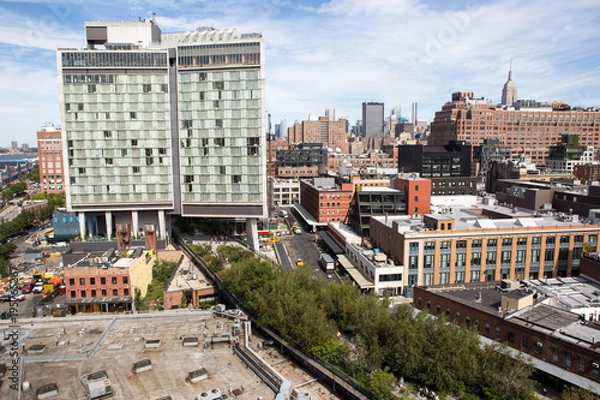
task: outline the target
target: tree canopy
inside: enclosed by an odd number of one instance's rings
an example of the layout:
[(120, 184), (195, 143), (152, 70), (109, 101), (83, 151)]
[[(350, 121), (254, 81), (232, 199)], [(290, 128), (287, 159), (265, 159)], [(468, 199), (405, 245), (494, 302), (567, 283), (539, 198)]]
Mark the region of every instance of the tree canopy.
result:
[(416, 382), (440, 393), (474, 394), (492, 399), (533, 399), (532, 366), (525, 360), (512, 358), (503, 345), (483, 346), (476, 332), (449, 321), (443, 317), (434, 317), (424, 312), (417, 312), (409, 304), (390, 310), (388, 301), (376, 298), (373, 294), (362, 294), (350, 283), (345, 281), (340, 284), (314, 279), (310, 267), (298, 268), (288, 271), (257, 258), (250, 251), (225, 249), (230, 266), (219, 273), (226, 287), (237, 296), (245, 309), (255, 316), (260, 325), (275, 330), (306, 353), (334, 365), (344, 371), (381, 398), (389, 398), (395, 382), (401, 377)]

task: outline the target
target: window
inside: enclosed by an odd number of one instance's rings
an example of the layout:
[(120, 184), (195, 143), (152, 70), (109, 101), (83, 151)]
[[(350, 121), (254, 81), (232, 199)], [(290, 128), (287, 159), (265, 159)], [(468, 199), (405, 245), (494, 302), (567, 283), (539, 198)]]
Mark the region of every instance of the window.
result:
[(70, 298), (76, 298), (76, 292), (77, 291), (74, 290), (70, 291)]
[(75, 284), (75, 279), (73, 278), (69, 278), (69, 284), (70, 286), (74, 286)]
[(129, 290), (128, 288), (124, 288), (123, 291), (123, 295), (125, 296), (129, 296)]
[(131, 145), (133, 146), (137, 146), (138, 144), (138, 140), (136, 139), (132, 139), (131, 141)]
[(495, 335), (496, 337), (500, 337), (500, 335), (501, 331), (499, 326), (496, 326), (495, 329)]
[(486, 322), (484, 325), (484, 331), (487, 333), (489, 333), (490, 329), (490, 327), (489, 323)]
[(80, 297), (82, 298), (86, 298), (86, 290), (81, 290), (80, 293)]
[(105, 139), (106, 138), (111, 138), (112, 134), (111, 131), (105, 130), (106, 131), (103, 131)]
[(237, 184), (242, 182), (242, 178), (241, 175), (233, 175), (232, 178), (232, 183)]
[(455, 314), (455, 320), (458, 322), (460, 322), (460, 319), (461, 315), (459, 311), (458, 310)]
[(559, 351), (557, 347), (553, 347), (551, 348), (552, 352), (552, 361), (554, 362), (558, 362), (559, 358)]
[(450, 312), (450, 307), (447, 307), (446, 310), (446, 315), (449, 316), (451, 311)]
[(581, 357), (578, 357), (578, 371), (582, 373), (586, 372), (585, 371), (585, 359)]
[(97, 290), (91, 290), (91, 292), (90, 297), (95, 298), (97, 294), (96, 291)]
[(223, 175), (226, 174), (226, 166), (220, 166), (219, 169), (219, 173)]
[(106, 279), (105, 277), (101, 277), (100, 280), (101, 285), (105, 285), (106, 283)]
[(114, 285), (115, 284), (117, 284), (117, 277), (115, 276), (114, 275), (111, 279), (111, 283)]
[(79, 285), (84, 286), (85, 284), (85, 279), (86, 278), (82, 277), (80, 278), (79, 279)]
[(106, 297), (107, 295), (107, 291), (106, 289), (102, 289), (101, 291), (102, 297)]
[(514, 332), (508, 332), (508, 334), (507, 338), (509, 342), (514, 343), (515, 339), (515, 335)]
[(113, 289), (112, 291), (112, 295), (114, 296), (118, 296), (118, 289)]
[(123, 284), (128, 284), (128, 276), (123, 276), (122, 279)]
[(151, 84), (143, 84), (142, 87), (144, 93), (149, 93), (151, 90)]
[(439, 313), (441, 312), (441, 308), (440, 304), (437, 304), (436, 307), (436, 312)]
[(523, 336), (522, 335), (521, 340), (522, 343), (521, 343), (523, 347), (528, 347), (528, 338), (527, 336)]
[(140, 167), (138, 166), (134, 166), (136, 167), (132, 167), (132, 172), (135, 174), (139, 174), (140, 172)]
[(571, 353), (569, 352), (565, 352), (565, 367), (567, 367), (567, 369), (571, 367)]
[(137, 119), (137, 112), (132, 111), (131, 113), (130, 111), (130, 119)]

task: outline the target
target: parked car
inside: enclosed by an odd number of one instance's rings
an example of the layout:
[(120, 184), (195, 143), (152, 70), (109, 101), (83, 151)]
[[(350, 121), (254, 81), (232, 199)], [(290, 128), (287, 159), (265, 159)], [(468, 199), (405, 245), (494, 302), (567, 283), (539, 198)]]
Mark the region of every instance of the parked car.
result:
[(32, 293), (36, 293), (37, 294), (42, 293), (44, 288), (42, 283), (42, 285), (37, 285), (32, 289)]
[(12, 297), (11, 300), (12, 301), (20, 301), (18, 302), (25, 300), (25, 295), (22, 293)]
[(5, 293), (0, 295), (0, 302), (7, 302), (11, 300), (11, 295), (9, 293)]
[(6, 311), (5, 311), (1, 313), (0, 314), (0, 320), (5, 320), (10, 318), (10, 313)]

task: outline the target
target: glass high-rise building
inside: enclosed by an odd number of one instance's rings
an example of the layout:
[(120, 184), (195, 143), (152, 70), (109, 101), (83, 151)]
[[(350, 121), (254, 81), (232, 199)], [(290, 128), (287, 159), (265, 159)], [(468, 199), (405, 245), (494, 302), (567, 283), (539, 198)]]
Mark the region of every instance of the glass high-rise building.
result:
[(205, 26), (192, 32), (162, 33), (154, 16), (150, 21), (122, 22), (89, 22), (85, 23), (86, 49), (58, 49), (57, 59), (64, 140), (67, 209), (79, 213), (82, 236), (98, 234), (113, 235), (115, 223), (131, 222), (133, 234), (141, 232), (145, 224), (156, 225), (159, 238), (167, 235), (170, 216), (246, 219), (250, 244), (255, 246), (257, 219), (266, 217), (266, 179), (264, 71), (264, 43), (261, 35), (255, 33), (238, 36), (235, 29), (219, 30)]

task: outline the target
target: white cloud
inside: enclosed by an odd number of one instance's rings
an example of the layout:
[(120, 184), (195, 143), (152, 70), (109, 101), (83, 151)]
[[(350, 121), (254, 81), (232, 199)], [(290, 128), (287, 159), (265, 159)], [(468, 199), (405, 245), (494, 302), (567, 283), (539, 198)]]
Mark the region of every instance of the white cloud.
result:
[[(148, 19), (153, 11), (163, 32), (192, 30), (199, 26), (211, 25), (217, 28), (237, 28), (238, 33), (263, 32), (266, 49), (267, 108), (274, 121), (304, 119), (310, 113), (323, 114), (326, 108), (336, 108), (336, 116), (348, 116), (352, 124), (360, 117), (362, 101), (383, 101), (387, 111), (401, 104), (407, 117), (411, 102), (419, 101), (420, 118), (432, 119), (433, 115), (450, 97), (450, 91), (469, 90), (498, 102), (511, 60), (520, 97), (542, 100), (563, 100), (578, 105), (599, 105), (600, 101), (600, 50), (598, 46), (600, 5), (596, 0), (583, 0), (572, 2), (523, 1), (518, 0), (446, 2), (409, 0), (351, 0), (309, 1), (275, 0), (175, 1), (166, 3), (158, 0), (102, 3), (98, 0), (73, 2), (65, 0), (59, 3), (44, 2), (48, 16), (25, 14), (17, 1), (3, 4), (8, 16), (0, 24), (5, 45), (14, 49), (25, 47), (55, 51), (55, 47), (80, 47), (83, 43), (83, 20), (121, 20), (141, 16)], [(48, 102), (48, 109), (57, 108), (56, 77), (40, 89), (53, 94), (42, 95)], [(24, 53), (13, 67), (31, 70), (31, 79), (35, 80), (29, 54)], [(53, 74), (42, 68), (38, 75), (44, 79)], [(32, 26), (44, 33), (43, 37), (32, 36)], [(16, 124), (10, 127), (16, 132), (25, 132)], [(34, 88), (23, 88), (23, 98)], [(23, 119), (35, 119), (28, 110)], [(2, 146), (10, 141), (2, 136)]]

